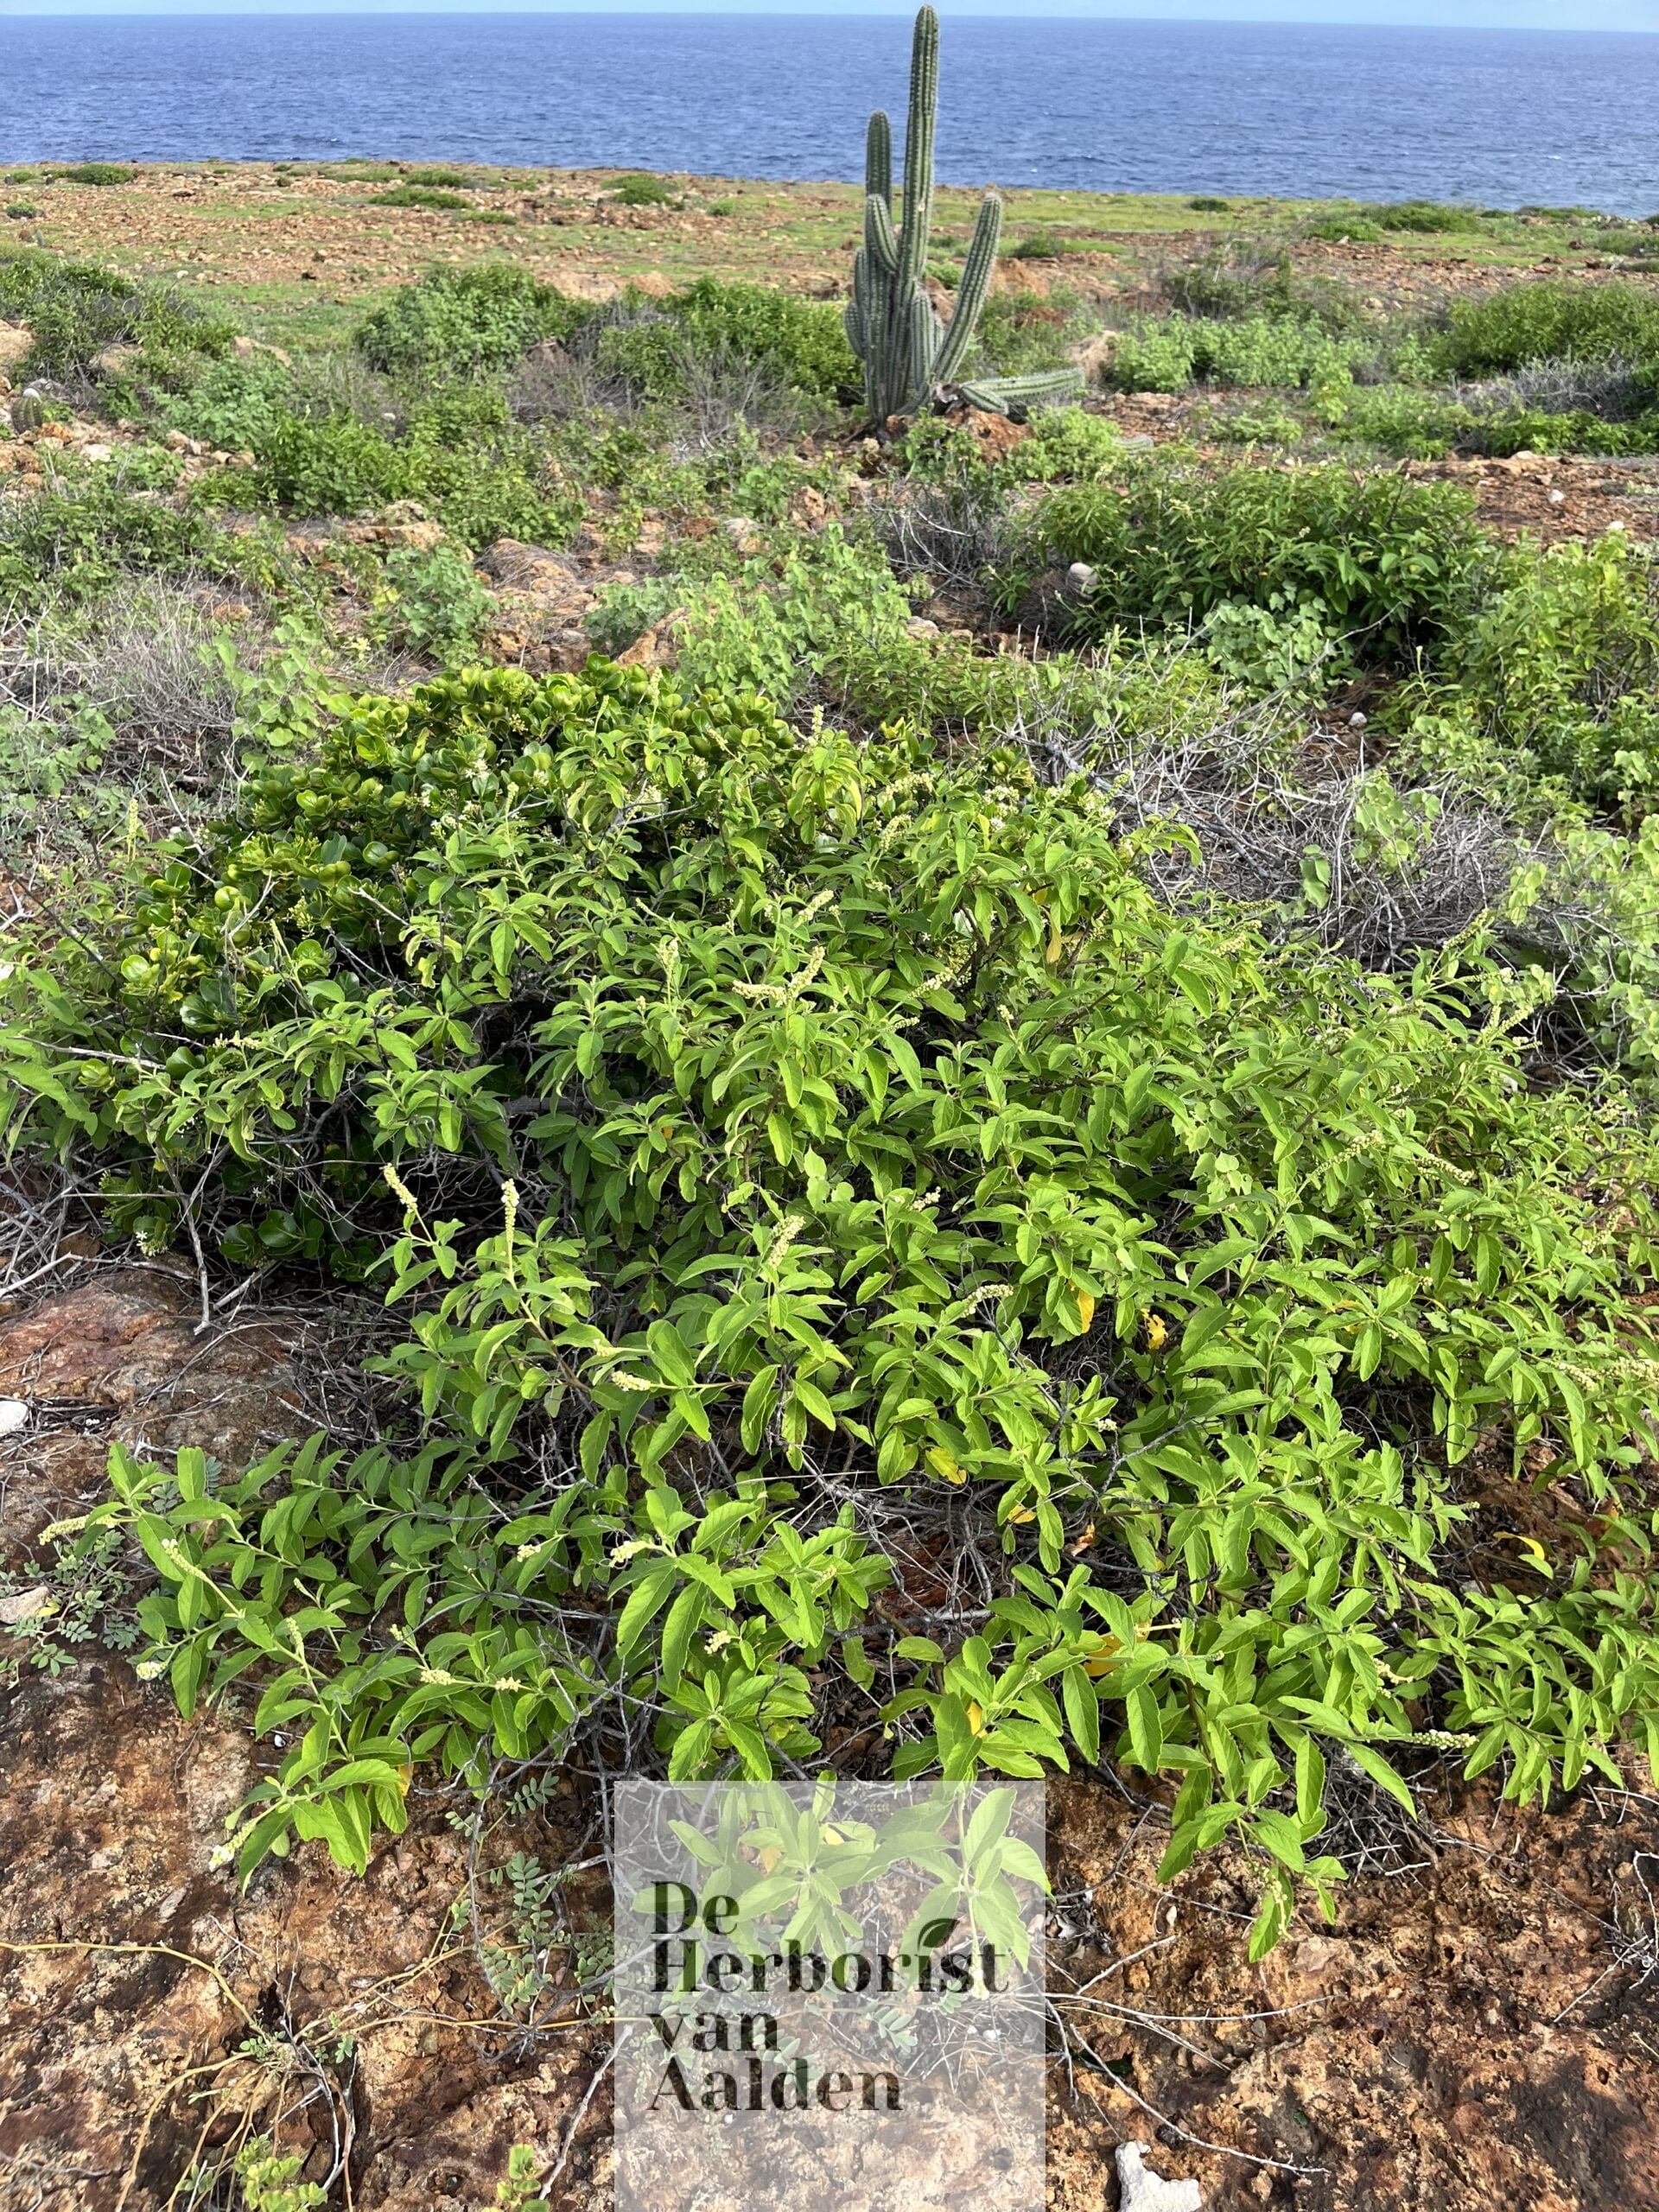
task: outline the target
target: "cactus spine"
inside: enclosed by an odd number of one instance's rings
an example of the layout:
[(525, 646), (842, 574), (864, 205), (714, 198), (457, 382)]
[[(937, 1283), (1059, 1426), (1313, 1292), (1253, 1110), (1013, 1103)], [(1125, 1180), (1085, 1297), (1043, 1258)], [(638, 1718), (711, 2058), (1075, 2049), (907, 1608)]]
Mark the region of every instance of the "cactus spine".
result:
[(902, 221), (893, 221), (892, 126), (884, 111), (872, 114), (866, 137), (866, 233), (854, 265), (852, 300), (845, 314), (848, 338), (864, 370), (866, 402), (874, 422), (916, 413), (954, 389), (971, 404), (1000, 414), (1080, 395), (1083, 379), (1074, 370), (957, 384), (994, 275), (1001, 233), (1002, 203), (993, 192), (982, 202), (948, 324), (936, 312), (925, 285), (931, 227), (939, 41), (938, 22), (932, 6), (923, 6), (915, 22), (905, 149)]

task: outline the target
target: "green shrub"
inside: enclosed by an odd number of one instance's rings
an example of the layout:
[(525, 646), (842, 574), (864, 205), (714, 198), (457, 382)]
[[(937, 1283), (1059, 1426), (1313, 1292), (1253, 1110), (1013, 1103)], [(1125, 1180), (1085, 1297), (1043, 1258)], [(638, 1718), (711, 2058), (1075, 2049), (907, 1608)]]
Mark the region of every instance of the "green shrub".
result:
[(1480, 212), (1471, 207), (1410, 199), (1398, 203), (1372, 203), (1361, 205), (1356, 212), (1385, 232), (1440, 234), (1478, 232), (1485, 226)]
[(180, 393), (163, 398), (156, 409), (156, 419), (164, 427), (176, 429), (219, 451), (262, 453), (272, 442), (280, 424), (296, 412), (299, 404), (292, 371), (273, 355), (261, 353), (245, 361), (232, 359), (212, 362)]
[(377, 207), (419, 209), (435, 212), (452, 212), (468, 209), (471, 203), (456, 194), (413, 184), (404, 184), (378, 194), (372, 204)]
[(41, 249), (0, 251), (0, 310), (26, 321), (35, 334), (35, 346), (26, 365), (30, 373), (60, 377), (86, 375), (93, 355), (113, 344), (137, 345), (159, 359), (175, 354), (217, 357), (227, 352), (233, 334), (228, 326), (202, 313), (162, 286), (131, 280), (98, 265), (64, 259)]
[(1211, 213), (1230, 213), (1230, 202), (1224, 199), (1210, 195), (1202, 195), (1190, 199), (1187, 203), (1188, 208), (1195, 212)]
[(1469, 408), (1444, 394), (1400, 384), (1356, 385), (1322, 395), (1321, 418), (1342, 441), (1372, 447), (1395, 458), (1438, 459), (1471, 435), (1476, 420)]
[(741, 213), (741, 203), (735, 200), (724, 199), (710, 202), (706, 212), (711, 216), (722, 219), (733, 217)]
[(1511, 884), (1505, 919), (1519, 938), (1522, 953), (1547, 961), (1559, 976), (1557, 1001), (1551, 1009), (1557, 1047), (1592, 1065), (1617, 1066), (1650, 1099), (1659, 1093), (1659, 814), (1649, 813), (1630, 836), (1580, 822), (1567, 823)]
[(1073, 296), (1056, 289), (1048, 293), (995, 291), (988, 299), (982, 311), (974, 343), (974, 360), (984, 362), (998, 377), (1025, 375), (1069, 365), (1069, 346), (1080, 324)]
[[(597, 664), (582, 678), (482, 674), (352, 707), (311, 757), (268, 760), (215, 832), (14, 946), (0, 1092), (18, 1156), (103, 1173), (110, 1218), (160, 1247), (193, 1224), (245, 1268), (307, 1249), (385, 1268), (410, 1333), (385, 1362), (431, 1430), (348, 1462), (317, 1438), (227, 1482), (192, 1451), (163, 1472), (119, 1451), (84, 1543), (130, 1530), (155, 1567), (141, 1674), (168, 1674), (182, 1709), (251, 1678), (259, 1728), (291, 1738), (233, 1833), (245, 1871), (297, 1834), (361, 1870), (376, 1827), (404, 1825), (410, 1766), (430, 1760), (484, 1788), (493, 1762), (552, 1758), (622, 1715), (677, 1779), (815, 1760), (831, 1716), (866, 1712), (900, 1774), (1027, 1774), (1109, 1756), (1171, 1780), (1170, 1874), (1230, 1834), (1258, 1855), (1265, 1950), (1319, 1859), (1327, 1758), (1406, 1797), (1398, 1766), (1452, 1745), (1522, 1800), (1601, 1770), (1627, 1734), (1659, 1745), (1647, 1446), (1654, 1145), (1621, 1105), (1534, 1092), (1503, 1029), (1508, 980), (1471, 952), (1395, 981), (1168, 912), (1086, 778), (1048, 790), (1014, 751), (940, 750), (925, 732), (787, 727), (753, 694), (704, 693)], [(905, 1637), (878, 1608), (887, 1525), (944, 1529), (985, 1561), (970, 1623)], [(1535, 1443), (1549, 1458), (1560, 1548), (1497, 1573), (1457, 1468), (1492, 1436), (1515, 1471)]]
[(859, 370), (846, 338), (839, 308), (758, 285), (703, 276), (664, 302), (664, 310), (695, 346), (709, 353), (725, 352), (771, 370), (782, 383), (812, 397), (832, 403), (857, 391)]
[(1591, 283), (1551, 279), (1512, 285), (1482, 298), (1454, 301), (1436, 349), (1442, 372), (1465, 379), (1501, 375), (1546, 360), (1596, 361), (1618, 357), (1659, 368), (1659, 296), (1621, 281)]
[(1092, 241), (1060, 233), (1033, 233), (1005, 250), (1005, 258), (1015, 261), (1055, 259), (1070, 254), (1098, 251), (1096, 245)]
[(53, 171), (55, 181), (102, 188), (123, 186), (135, 181), (137, 171), (130, 166), (105, 162), (92, 162)]
[(495, 600), (463, 555), (451, 546), (439, 545), (428, 550), (395, 549), (386, 557), (387, 603), (377, 609), (377, 628), (393, 650), (412, 652), (451, 666), (474, 656), (480, 636), (495, 607)]
[(1018, 485), (1093, 481), (1125, 455), (1122, 431), (1111, 419), (1075, 406), (1040, 410), (1033, 416), (1029, 435), (992, 460), (968, 426), (940, 416), (921, 416), (909, 427), (899, 448), (908, 478), (963, 493), (995, 493)]
[(466, 189), (476, 181), (459, 169), (447, 167), (419, 167), (409, 170), (403, 181), (411, 186), (431, 188)]
[(1096, 577), (1076, 621), (1080, 635), (1100, 637), (1122, 623), (1179, 629), (1205, 621), (1224, 604), (1243, 603), (1294, 619), (1295, 609), (1311, 607), (1357, 663), (1388, 663), (1440, 643), (1470, 620), (1492, 550), (1474, 522), (1472, 499), (1459, 488), (1327, 466), (1288, 470), (1238, 466), (1213, 477), (1198, 474), (1179, 462), (1157, 461), (1131, 472), (1122, 482), (1054, 493), (1032, 518), (1026, 557), (1004, 586), (1008, 604), (1016, 606), (1034, 569), (1085, 562)]
[(0, 605), (29, 609), (58, 599), (81, 602), (106, 589), (124, 568), (181, 576), (195, 571), (227, 575), (235, 574), (236, 549), (194, 515), (179, 512), (157, 499), (141, 498), (120, 474), (105, 470), (19, 499), (0, 499)]
[(26, 202), (16, 202), (8, 205), (4, 211), (8, 219), (19, 220), (36, 218), (40, 212), (37, 207)]
[(498, 394), (462, 386), (412, 410), (404, 437), (395, 440), (350, 414), (309, 419), (283, 413), (253, 446), (260, 466), (251, 480), (236, 480), (258, 498), (302, 516), (353, 515), (406, 498), (423, 502), (455, 537), (474, 547), (504, 535), (544, 542), (563, 540), (580, 517), (580, 502), (567, 493), (550, 494), (541, 487), (541, 454), (531, 435), (512, 423)]
[(1408, 695), (1420, 710), (1409, 741), (1433, 771), (1453, 773), (1513, 807), (1535, 809), (1554, 793), (1605, 807), (1646, 806), (1659, 786), (1659, 574), (1649, 552), (1612, 532), (1589, 547), (1564, 543), (1515, 566), (1507, 588), (1490, 600), (1445, 661), (1447, 681)]
[(1258, 316), (1230, 322), (1177, 315), (1129, 326), (1116, 340), (1109, 380), (1120, 389), (1134, 391), (1179, 391), (1195, 379), (1238, 386), (1315, 386), (1349, 384), (1355, 365), (1372, 352), (1370, 342), (1362, 337), (1335, 337), (1317, 321)]
[(498, 393), (465, 387), (449, 391), (412, 410), (405, 435), (395, 449), (401, 468), (400, 493), (424, 503), (454, 536), (473, 548), (505, 536), (544, 543), (562, 543), (581, 520), (581, 500), (570, 493), (543, 488), (542, 449), (532, 435), (513, 423)]
[(539, 340), (569, 338), (591, 311), (521, 270), (492, 264), (461, 270), (437, 270), (404, 288), (366, 316), (354, 334), (355, 346), (372, 366), (394, 376), (435, 372), (465, 378), (507, 367)]
[(709, 688), (734, 692), (762, 688), (776, 699), (791, 700), (852, 652), (885, 650), (904, 638), (912, 607), (878, 545), (866, 537), (850, 537), (836, 524), (819, 533), (786, 538), (774, 550), (693, 585), (676, 595), (685, 612), (680, 642), (679, 674), (690, 690)]
[(256, 449), (260, 465), (253, 489), (263, 498), (302, 517), (359, 514), (407, 494), (407, 468), (397, 448), (381, 433), (348, 415), (313, 421), (283, 414)]
[(1659, 412), (1649, 411), (1631, 421), (1611, 421), (1587, 408), (1561, 411), (1520, 408), (1476, 420), (1467, 442), (1471, 447), (1490, 455), (1505, 457), (1524, 450), (1553, 454), (1576, 454), (1613, 456), (1659, 451)]
[(631, 207), (671, 206), (677, 195), (663, 179), (648, 174), (635, 174), (619, 179), (609, 189), (607, 196), (621, 206)]
[(1368, 216), (1357, 213), (1351, 215), (1332, 213), (1315, 219), (1304, 227), (1302, 235), (1309, 239), (1336, 243), (1376, 243), (1382, 240), (1387, 234), (1382, 226)]

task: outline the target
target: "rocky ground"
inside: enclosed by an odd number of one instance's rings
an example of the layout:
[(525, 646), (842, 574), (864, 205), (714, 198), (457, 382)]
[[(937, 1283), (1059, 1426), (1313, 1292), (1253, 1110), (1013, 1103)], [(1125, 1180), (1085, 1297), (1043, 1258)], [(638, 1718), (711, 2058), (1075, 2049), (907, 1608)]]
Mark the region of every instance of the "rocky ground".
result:
[[(159, 1452), (191, 1440), (233, 1466), (329, 1414), (334, 1370), (319, 1316), (270, 1311), (202, 1330), (194, 1277), (165, 1265), (89, 1268), (83, 1284), (0, 1323), (0, 1390), (28, 1408), (26, 1424), (0, 1442), (0, 1537), (10, 1594), (0, 1599), (0, 1658), (10, 1662), (0, 1745), (0, 2204), (20, 2212), (112, 2212), (223, 2203), (212, 2182), (248, 2139), (273, 2133), (338, 2203), (372, 2212), (483, 2212), (517, 2143), (534, 2145), (550, 2202), (567, 2212), (608, 2202), (606, 2027), (575, 1987), (599, 1954), (609, 1911), (591, 1780), (574, 1770), (481, 1815), (464, 1792), (416, 1784), (407, 1834), (381, 1840), (365, 1878), (344, 1875), (315, 1844), (262, 1868), (244, 1894), (221, 1861), (226, 1819), (283, 1749), (232, 1701), (189, 1720), (100, 1638), (130, 1605), (131, 1589), (95, 1592), (89, 1635), (39, 1664), (76, 1597), (52, 1579), (48, 1528), (95, 1503), (110, 1440)], [(1332, 1928), (1306, 1913), (1264, 1965), (1249, 1965), (1244, 1870), (1220, 1859), (1160, 1889), (1163, 1815), (1113, 1774), (1051, 1787), (1051, 1986), (1067, 2037), (1051, 2073), (1048, 2199), (1057, 2212), (1104, 2212), (1119, 2204), (1116, 2146), (1142, 2140), (1153, 2172), (1196, 2181), (1209, 2212), (1272, 2204), (1307, 2212), (1628, 2212), (1659, 2200), (1659, 1799), (1598, 1786), (1545, 1816), (1498, 1806), (1484, 1789), (1430, 1786), (1415, 1824), (1359, 1788), (1344, 1811), (1344, 1846), (1356, 1868)], [(522, 1918), (525, 1867), (557, 1903), (552, 1936)]]

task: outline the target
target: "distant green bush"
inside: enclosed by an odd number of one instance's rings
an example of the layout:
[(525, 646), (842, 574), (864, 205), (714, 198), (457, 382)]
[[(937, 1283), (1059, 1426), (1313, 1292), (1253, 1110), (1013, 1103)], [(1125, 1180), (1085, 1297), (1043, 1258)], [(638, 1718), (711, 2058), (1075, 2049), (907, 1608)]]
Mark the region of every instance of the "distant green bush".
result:
[(1230, 201), (1222, 198), (1210, 195), (1200, 195), (1188, 200), (1187, 206), (1191, 211), (1206, 213), (1230, 213)]
[(404, 180), (407, 184), (418, 188), (466, 188), (475, 181), (461, 170), (446, 167), (421, 167), (410, 169)]
[(376, 608), (376, 632), (393, 650), (412, 652), (447, 665), (458, 665), (475, 653), (480, 637), (496, 602), (465, 556), (453, 546), (439, 545), (428, 550), (404, 548), (391, 550), (386, 560), (386, 597)]
[(1349, 215), (1334, 213), (1317, 218), (1304, 227), (1302, 235), (1310, 239), (1335, 243), (1376, 243), (1387, 236), (1382, 227), (1370, 217), (1357, 213)]
[(76, 165), (52, 172), (57, 181), (101, 188), (108, 188), (126, 185), (135, 181), (137, 170), (129, 166), (112, 162), (93, 162)]
[(663, 179), (648, 174), (637, 174), (620, 178), (609, 188), (608, 196), (620, 205), (631, 207), (657, 207), (671, 204), (676, 195)]
[(418, 209), (437, 212), (452, 212), (467, 209), (471, 203), (454, 193), (412, 184), (405, 184), (376, 195), (372, 204), (378, 207)]
[(686, 395), (692, 358), (712, 363), (747, 364), (766, 370), (779, 384), (813, 399), (832, 404), (856, 391), (859, 372), (836, 309), (759, 285), (704, 277), (658, 302), (633, 302), (616, 319), (596, 318), (595, 359), (600, 368), (647, 400), (671, 402)]
[(567, 339), (592, 310), (522, 270), (493, 264), (459, 270), (435, 270), (370, 313), (353, 333), (356, 348), (372, 366), (393, 375), (442, 373), (463, 378), (506, 367), (541, 339)]
[(1519, 810), (1535, 810), (1548, 792), (1606, 809), (1648, 808), (1659, 790), (1659, 568), (1649, 551), (1612, 532), (1589, 547), (1563, 543), (1515, 566), (1506, 589), (1489, 599), (1442, 658), (1440, 675), (1406, 697), (1412, 715), (1410, 743), (1433, 773), (1453, 773), (1493, 799)]
[(1408, 200), (1402, 202), (1362, 204), (1356, 212), (1385, 232), (1440, 234), (1473, 233), (1485, 227), (1479, 209), (1421, 200)]

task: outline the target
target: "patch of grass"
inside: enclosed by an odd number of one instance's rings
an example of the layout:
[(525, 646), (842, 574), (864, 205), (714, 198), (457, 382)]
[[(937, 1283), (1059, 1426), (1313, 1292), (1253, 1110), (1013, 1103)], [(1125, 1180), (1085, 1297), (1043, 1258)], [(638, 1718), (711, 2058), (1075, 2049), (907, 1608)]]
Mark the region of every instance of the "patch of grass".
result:
[(1096, 251), (1099, 250), (1097, 242), (1057, 233), (1029, 234), (1006, 250), (1006, 258), (1012, 260), (1044, 260), (1059, 258), (1068, 255)]
[(1370, 219), (1382, 232), (1440, 234), (1475, 234), (1485, 228), (1482, 212), (1473, 207), (1412, 199), (1395, 203), (1362, 203), (1356, 211), (1360, 217)]
[(1231, 204), (1228, 200), (1211, 195), (1200, 195), (1189, 199), (1186, 205), (1192, 211), (1200, 213), (1231, 213)]
[(1307, 238), (1332, 243), (1375, 243), (1382, 241), (1387, 234), (1382, 226), (1367, 215), (1357, 213), (1351, 214), (1332, 213), (1319, 217), (1304, 226), (1301, 235)]
[(416, 188), (463, 189), (473, 186), (476, 181), (460, 170), (451, 167), (416, 167), (407, 171), (404, 181), (407, 184)]
[(471, 203), (455, 193), (411, 184), (404, 184), (377, 195), (372, 204), (378, 207), (425, 210), (434, 212), (454, 212), (469, 209)]

